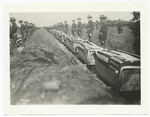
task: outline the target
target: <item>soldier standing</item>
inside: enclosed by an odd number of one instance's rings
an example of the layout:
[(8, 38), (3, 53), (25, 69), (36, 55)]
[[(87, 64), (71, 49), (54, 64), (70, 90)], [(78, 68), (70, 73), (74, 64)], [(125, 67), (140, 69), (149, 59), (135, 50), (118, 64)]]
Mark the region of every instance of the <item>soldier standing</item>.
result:
[(67, 35), (68, 31), (68, 25), (67, 21), (64, 21), (65, 25), (65, 32)]
[(10, 31), (10, 37), (11, 41), (10, 46), (10, 55), (14, 55), (15, 53), (15, 46), (17, 38), (17, 26), (15, 22), (17, 20), (13, 17), (11, 17), (10, 20), (11, 24)]
[(28, 22), (26, 21), (24, 21), (24, 26), (25, 28), (24, 33), (25, 33), (24, 35), (25, 39), (25, 43), (28, 37), (28, 31), (29, 33), (28, 26)]
[(72, 21), (72, 28), (71, 26), (72, 35), (75, 36), (77, 32), (77, 28), (74, 18)]
[(122, 33), (122, 25), (120, 20), (120, 18), (117, 26), (118, 32), (118, 34), (120, 34)]
[(99, 32), (99, 37), (100, 43), (102, 47), (106, 47), (105, 46), (107, 35), (107, 30), (108, 28), (105, 22), (105, 19), (108, 18), (104, 15), (100, 15), (101, 26)]
[(140, 12), (136, 12), (138, 11), (134, 12), (133, 11), (134, 20), (135, 18), (134, 27), (134, 32), (133, 32), (135, 40), (134, 39), (133, 49), (135, 52), (135, 54), (140, 55)]
[(31, 23), (31, 33), (30, 33), (32, 36), (33, 32), (33, 23)]
[(135, 19), (133, 18), (132, 17), (131, 24), (130, 23), (131, 27), (132, 34), (134, 34), (135, 28)]
[(29, 31), (28, 30), (28, 34), (29, 40), (32, 32), (32, 23), (29, 23), (28, 29)]
[(65, 28), (63, 22), (61, 22), (60, 25), (61, 31), (64, 31)]
[(20, 26), (20, 33), (22, 36), (22, 41), (23, 47), (25, 43), (24, 36), (24, 32), (25, 28), (23, 22), (23, 20), (19, 20)]
[(77, 33), (80, 38), (82, 35), (82, 27), (81, 18), (77, 18), (78, 22), (77, 29)]
[(88, 19), (87, 30), (88, 37), (90, 42), (92, 41), (92, 37), (94, 28), (94, 24), (92, 20), (92, 16), (90, 15), (88, 15), (87, 18)]
[(57, 28), (60, 32), (61, 30), (60, 23), (57, 23)]

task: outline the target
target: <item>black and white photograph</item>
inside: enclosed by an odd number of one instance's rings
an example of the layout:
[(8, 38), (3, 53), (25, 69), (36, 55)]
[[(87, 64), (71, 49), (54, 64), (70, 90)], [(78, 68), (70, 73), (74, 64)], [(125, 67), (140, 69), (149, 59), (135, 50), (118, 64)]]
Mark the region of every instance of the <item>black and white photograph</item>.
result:
[(105, 106), (105, 105), (116, 106), (141, 106), (143, 98), (142, 97), (142, 78), (141, 71), (143, 71), (141, 65), (142, 59), (141, 58), (143, 54), (141, 43), (142, 33), (141, 10), (129, 10), (131, 11), (113, 10), (108, 11), (102, 10), (94, 11), (89, 9), (89, 11), (79, 10), (75, 11), (66, 11), (57, 11), (27, 12), (20, 11), (16, 12), (12, 11), (8, 13), (8, 24), (6, 28), (9, 32), (8, 36), (9, 38), (8, 44), (9, 58), (9, 68), (10, 72), (9, 77), (10, 80), (9, 85), (10, 94), (9, 101), (10, 106), (16, 106), (23, 105), (28, 107), (29, 105), (34, 106), (39, 105), (43, 106), (72, 105), (88, 106), (92, 105)]
[(140, 11), (133, 11), (131, 12), (91, 12), (51, 13), (10, 13), (10, 75), (11, 83), (10, 81), (11, 95), (11, 104), (15, 104), (20, 105), (25, 104), (29, 105), (38, 104), (111, 104), (140, 104), (140, 81), (141, 77), (140, 72)]

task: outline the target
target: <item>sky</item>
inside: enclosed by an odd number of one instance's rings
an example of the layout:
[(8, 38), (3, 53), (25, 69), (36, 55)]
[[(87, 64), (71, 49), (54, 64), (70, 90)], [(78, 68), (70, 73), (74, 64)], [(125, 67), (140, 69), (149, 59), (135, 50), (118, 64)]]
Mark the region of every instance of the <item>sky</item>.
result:
[(27, 21), (33, 23), (38, 26), (51, 26), (55, 23), (62, 22), (64, 22), (65, 19), (68, 23), (69, 24), (71, 24), (73, 19), (75, 19), (77, 23), (77, 18), (79, 17), (81, 18), (83, 23), (87, 23), (88, 19), (87, 21), (87, 15), (90, 14), (91, 14), (93, 18), (91, 19), (94, 21), (99, 20), (100, 15), (103, 14), (107, 16), (108, 18), (109, 19), (114, 20), (121, 19), (127, 21), (128, 21), (133, 18), (132, 11), (130, 12), (47, 12), (46, 14), (46, 12), (26, 13), (10, 13), (10, 17), (14, 17), (16, 18), (16, 22), (18, 25), (18, 22), (21, 18), (23, 21)]

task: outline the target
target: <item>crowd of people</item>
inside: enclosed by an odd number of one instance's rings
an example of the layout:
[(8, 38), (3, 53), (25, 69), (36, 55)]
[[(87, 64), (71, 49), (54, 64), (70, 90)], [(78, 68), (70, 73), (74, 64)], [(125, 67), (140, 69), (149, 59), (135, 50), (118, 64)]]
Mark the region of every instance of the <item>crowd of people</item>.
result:
[[(131, 31), (134, 35), (135, 41), (134, 39), (133, 49), (135, 52), (135, 54), (140, 55), (140, 12), (136, 12), (138, 11), (132, 13), (133, 15), (133, 19), (128, 22), (129, 21), (124, 21), (120, 19), (116, 20), (108, 20), (107, 16), (103, 15), (105, 14), (100, 15), (100, 21), (96, 20), (96, 22), (93, 22), (91, 14), (87, 16), (88, 23), (86, 24), (82, 24), (81, 18), (77, 18), (77, 21), (78, 23), (75, 22), (75, 19), (72, 20), (71, 31), (73, 36), (77, 36), (82, 37), (82, 29), (85, 28), (87, 29), (87, 34), (89, 41), (92, 41), (93, 33), (95, 27), (97, 31), (98, 29), (99, 35), (99, 39), (101, 46), (105, 48), (107, 37), (107, 32), (110, 26), (111, 27), (117, 27), (118, 33), (119, 34), (123, 33), (123, 26), (128, 26)], [(48, 27), (47, 29), (53, 29), (62, 31), (66, 33), (68, 33), (68, 25), (67, 21), (64, 21), (64, 25), (63, 22), (58, 23), (53, 25), (53, 26)]]
[[(13, 17), (11, 17), (10, 20), (10, 55), (14, 56), (13, 55), (17, 52), (15, 51), (17, 44), (17, 42), (20, 42), (18, 43), (22, 45), (20, 46), (25, 46), (26, 40), (29, 39), (30, 39), (30, 37), (34, 32), (36, 28), (35, 24), (33, 23), (28, 23), (28, 21), (19, 20), (19, 26), (17, 26), (16, 21), (17, 20)], [(17, 41), (18, 40), (19, 40), (21, 41)]]
[[(133, 20), (132, 18), (129, 22), (121, 20), (121, 19), (110, 21), (112, 20), (108, 20), (107, 16), (103, 15), (105, 14), (100, 15), (99, 20), (98, 22), (98, 19), (95, 23), (92, 19), (92, 16), (90, 15), (87, 16), (88, 23), (87, 24), (83, 23), (81, 18), (77, 18), (77, 24), (74, 18), (72, 21), (71, 30), (73, 36), (77, 36), (82, 37), (82, 32), (83, 28), (86, 28), (87, 35), (90, 42), (92, 41), (93, 33), (95, 27), (98, 32), (99, 32), (99, 39), (101, 46), (105, 48), (107, 37), (107, 32), (110, 26), (111, 27), (117, 27), (118, 33), (119, 34), (121, 34), (123, 31), (122, 27), (124, 26), (128, 26), (131, 31), (134, 35), (135, 41), (134, 39), (133, 49), (135, 52), (135, 54), (140, 55), (140, 12), (136, 12), (138, 11), (132, 13), (133, 15)], [(20, 26), (17, 26), (16, 21), (17, 20), (13, 17), (11, 17), (10, 20), (10, 41), (11, 39), (10, 48), (10, 54), (13, 55), (13, 52), (16, 46), (17, 36), (17, 34), (20, 34), (22, 39), (22, 46), (25, 46), (26, 40), (30, 38), (30, 34), (31, 36), (37, 27), (32, 23), (28, 23), (27, 21), (19, 20), (19, 22)], [(69, 26), (66, 20), (65, 19), (64, 23), (62, 22), (52, 25), (54, 26), (44, 27), (48, 30), (58, 30), (68, 33), (69, 29)]]

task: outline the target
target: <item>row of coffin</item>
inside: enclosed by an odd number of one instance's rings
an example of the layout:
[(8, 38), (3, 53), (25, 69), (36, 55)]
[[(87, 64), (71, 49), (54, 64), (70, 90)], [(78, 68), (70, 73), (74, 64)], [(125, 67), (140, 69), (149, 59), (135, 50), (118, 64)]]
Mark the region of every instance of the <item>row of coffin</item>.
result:
[(118, 50), (111, 50), (105, 49), (96, 45), (95, 44), (90, 42), (85, 39), (77, 37), (73, 37), (72, 35), (66, 34), (63, 32), (55, 30), (50, 30), (49, 32), (53, 35), (62, 43), (66, 46), (68, 47), (68, 49), (75, 53), (77, 53), (80, 58), (81, 59), (88, 65), (94, 65), (95, 67), (95, 69), (98, 75), (102, 76), (105, 80), (106, 81), (118, 90), (121, 91), (139, 91), (140, 89), (140, 81), (141, 77), (140, 66), (140, 57), (134, 54), (128, 53)]

